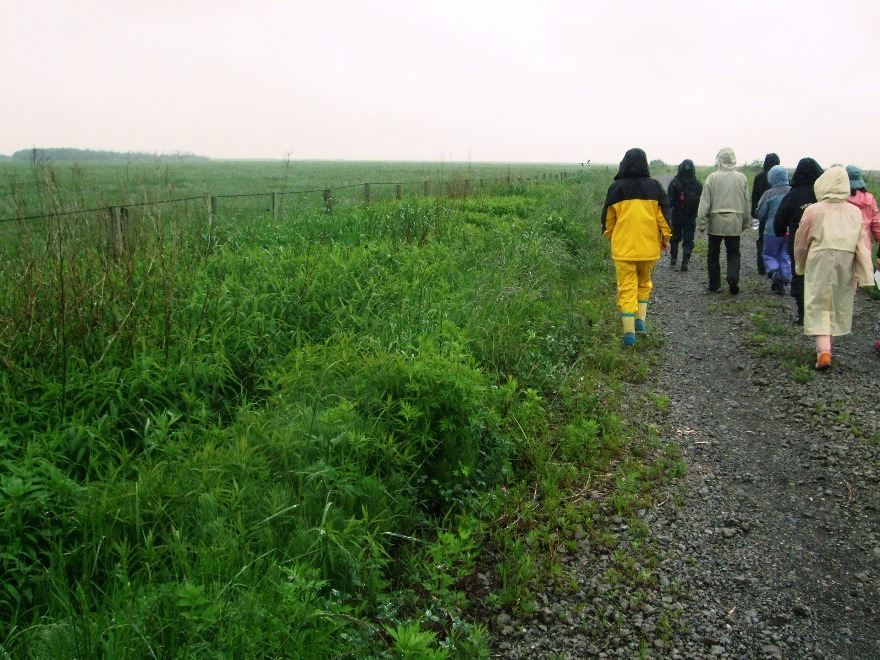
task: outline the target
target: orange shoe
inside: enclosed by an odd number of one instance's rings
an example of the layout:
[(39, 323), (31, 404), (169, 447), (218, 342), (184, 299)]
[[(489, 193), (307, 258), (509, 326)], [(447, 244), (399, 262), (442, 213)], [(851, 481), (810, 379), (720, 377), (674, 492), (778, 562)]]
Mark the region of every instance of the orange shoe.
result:
[(815, 370), (824, 370), (828, 369), (831, 365), (831, 352), (823, 352), (818, 355), (817, 361), (815, 365)]

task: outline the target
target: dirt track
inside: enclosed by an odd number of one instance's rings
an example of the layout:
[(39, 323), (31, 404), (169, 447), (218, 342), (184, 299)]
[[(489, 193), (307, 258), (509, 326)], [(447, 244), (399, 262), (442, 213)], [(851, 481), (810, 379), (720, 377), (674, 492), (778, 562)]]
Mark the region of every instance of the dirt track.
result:
[(666, 256), (656, 265), (648, 331), (662, 339), (662, 358), (638, 396), (651, 392), (669, 396), (669, 409), (652, 420), (667, 440), (677, 442), (687, 462), (687, 476), (671, 487), (665, 503), (641, 516), (650, 531), (647, 542), (639, 543), (623, 520), (618, 528), (622, 548), (650, 548), (658, 579), (644, 599), (635, 585), (611, 585), (606, 577), (614, 559), (588, 548), (570, 566), (581, 588), (574, 594), (546, 594), (538, 616), (506, 626), (507, 637), (496, 649), (498, 657), (522, 658), (639, 657), (705, 658), (880, 658), (880, 358), (871, 347), (880, 334), (880, 302), (859, 291), (852, 334), (835, 341), (833, 369), (820, 375), (812, 372), (813, 343), (792, 325), (793, 299), (773, 294), (755, 269), (755, 231), (743, 235), (743, 271), (740, 296), (706, 293), (705, 238), (699, 238), (689, 273), (671, 269)]

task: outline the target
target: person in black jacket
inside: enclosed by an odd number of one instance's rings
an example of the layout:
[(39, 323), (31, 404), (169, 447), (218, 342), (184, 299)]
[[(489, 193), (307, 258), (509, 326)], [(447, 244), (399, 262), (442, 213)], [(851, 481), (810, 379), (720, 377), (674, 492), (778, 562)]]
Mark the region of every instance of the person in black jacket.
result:
[[(788, 249), (793, 264), (794, 262), (794, 237), (800, 224), (801, 218), (804, 212), (809, 205), (816, 202), (814, 183), (825, 172), (813, 158), (806, 157), (799, 161), (791, 181), (791, 190), (781, 201), (774, 220), (773, 230), (777, 237), (788, 236)], [(804, 305), (804, 275), (798, 275), (793, 268), (790, 285), (790, 295), (795, 298), (797, 313), (795, 321), (796, 325), (803, 325)]]
[[(781, 162), (777, 154), (771, 152), (766, 154), (762, 171), (757, 174), (754, 179), (751, 198), (751, 214), (752, 218), (757, 218), (756, 214), (760, 198), (770, 187), (767, 176), (770, 169)], [(759, 275), (766, 275), (766, 270), (763, 260), (763, 249), (765, 226), (765, 221), (759, 220), (758, 234), (758, 238), (756, 242), (757, 258), (757, 269)]]
[(667, 194), (672, 214), (671, 222), (672, 228), (672, 236), (670, 246), (670, 265), (675, 268), (677, 261), (679, 243), (683, 244), (681, 271), (688, 271), (688, 265), (693, 248), (696, 225), (696, 219), (702, 191), (702, 185), (696, 177), (695, 168), (692, 160), (686, 159), (679, 165), (677, 174), (671, 181), (667, 189)]

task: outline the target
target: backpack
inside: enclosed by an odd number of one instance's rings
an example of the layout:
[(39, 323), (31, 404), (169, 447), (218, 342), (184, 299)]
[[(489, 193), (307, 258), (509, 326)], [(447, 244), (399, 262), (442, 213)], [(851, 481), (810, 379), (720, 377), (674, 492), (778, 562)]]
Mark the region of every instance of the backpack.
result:
[(674, 208), (681, 216), (688, 217), (692, 217), (697, 215), (702, 190), (702, 186), (696, 178), (691, 178), (683, 180), (679, 180), (678, 198), (672, 201)]

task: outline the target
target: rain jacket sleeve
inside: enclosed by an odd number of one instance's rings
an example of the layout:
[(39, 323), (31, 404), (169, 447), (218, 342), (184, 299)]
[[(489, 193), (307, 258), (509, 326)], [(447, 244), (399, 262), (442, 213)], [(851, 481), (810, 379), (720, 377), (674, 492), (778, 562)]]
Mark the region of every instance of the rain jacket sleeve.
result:
[(856, 249), (855, 258), (856, 275), (859, 286), (870, 286), (874, 285), (873, 274), (874, 269), (871, 255), (870, 238), (867, 231), (863, 226), (858, 244)]
[(782, 200), (774, 218), (773, 228), (775, 236), (779, 237), (783, 237), (789, 234), (789, 219), (793, 211), (793, 196), (789, 193)]

